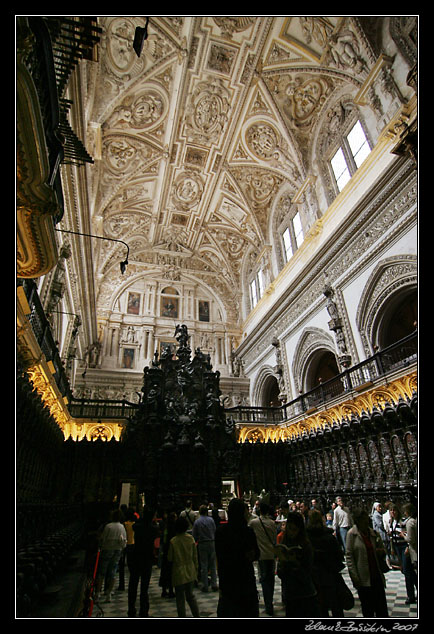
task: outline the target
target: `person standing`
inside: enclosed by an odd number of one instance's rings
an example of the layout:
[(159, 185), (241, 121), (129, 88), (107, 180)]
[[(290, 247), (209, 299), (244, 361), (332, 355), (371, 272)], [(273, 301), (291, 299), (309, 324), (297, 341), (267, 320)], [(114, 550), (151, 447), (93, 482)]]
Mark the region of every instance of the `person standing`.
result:
[(168, 556), (168, 560), (172, 563), (172, 582), (175, 592), (177, 611), (179, 617), (186, 617), (186, 608), (185, 604), (187, 601), (193, 617), (200, 617), (199, 610), (194, 593), (194, 583), (197, 578), (198, 570), (198, 563), (197, 548), (193, 536), (187, 532), (189, 528), (189, 523), (185, 517), (179, 516), (175, 523), (175, 530), (176, 534), (170, 541)]
[(155, 540), (159, 535), (159, 529), (153, 522), (153, 513), (149, 508), (145, 507), (142, 513), (142, 517), (133, 524), (134, 538), (134, 545), (129, 555), (128, 564), (129, 569), (128, 600), (128, 616), (132, 617), (136, 616), (136, 600), (139, 581), (140, 581), (140, 617), (148, 617), (149, 607), (149, 595), (148, 593), (154, 559), (154, 544)]
[(344, 567), (344, 557), (343, 552), (337, 540), (330, 530), (326, 527), (323, 515), (319, 510), (313, 509), (309, 512), (309, 521), (306, 529), (308, 537), (313, 547), (314, 552), (313, 571), (313, 578), (318, 594), (318, 598), (322, 617), (329, 617), (329, 611), (331, 611), (333, 617), (344, 617), (344, 611), (339, 603), (338, 592), (339, 575)]
[(103, 581), (105, 578), (105, 598), (107, 602), (111, 601), (114, 584), (119, 562), (126, 544), (127, 540), (125, 528), (121, 522), (121, 510), (114, 510), (111, 516), (111, 522), (107, 523), (102, 532), (100, 544), (100, 557), (95, 585), (95, 601), (98, 601), (102, 586)]
[(164, 598), (174, 598), (175, 596), (172, 585), (172, 564), (167, 559), (171, 539), (175, 536), (175, 523), (178, 515), (172, 510), (160, 524), (160, 530), (161, 534), (160, 543), (160, 553), (161, 557), (160, 562), (160, 578), (159, 583), (162, 589), (162, 594), (160, 595)]
[(218, 590), (216, 565), (215, 544), (215, 538), (216, 526), (214, 520), (208, 514), (208, 509), (206, 505), (201, 505), (199, 509), (199, 516), (193, 525), (192, 533), (193, 537), (197, 544), (200, 572), (200, 578), (202, 585), (201, 591), (208, 592), (208, 572), (211, 576), (211, 586), (214, 591)]
[(403, 532), (403, 536), (408, 545), (408, 555), (415, 571), (417, 571), (418, 535), (417, 530), (417, 509), (412, 503), (408, 503), (403, 506), (403, 515), (407, 518), (405, 524), (405, 529)]
[(336, 502), (337, 506), (334, 510), (333, 525), (333, 529), (340, 544), (345, 554), (346, 551), (346, 542), (347, 534), (352, 525), (352, 519), (348, 507), (344, 506), (344, 502), (342, 497), (337, 497)]
[(197, 518), (197, 512), (192, 510), (192, 504), (191, 500), (187, 500), (185, 509), (181, 512), (179, 516), (184, 518), (187, 520), (188, 524), (187, 532), (191, 535), (193, 526)]
[(287, 618), (316, 618), (320, 616), (320, 608), (319, 601), (313, 578), (313, 571), (314, 553), (312, 545), (307, 535), (304, 519), (299, 511), (288, 513), (285, 532), (282, 542), (276, 548), (278, 552), (278, 573), (285, 591), (285, 609)]
[(221, 524), (216, 531), (215, 543), (220, 594), (218, 603), (217, 614), (218, 618), (242, 618), (259, 617), (259, 603), (253, 562), (259, 559), (260, 553), (254, 531), (247, 522), (248, 506), (239, 498), (232, 498), (227, 509), (228, 520), (227, 524)]
[(260, 502), (259, 515), (250, 522), (250, 526), (254, 529), (258, 546), (260, 551), (260, 555), (258, 563), (259, 579), (262, 589), (265, 606), (265, 610), (268, 615), (273, 615), (273, 604), (275, 581), (275, 550), (277, 533), (275, 520), (270, 515), (270, 509), (268, 505)]
[(397, 505), (390, 506), (390, 517), (391, 515), (390, 526), (391, 552), (397, 556), (399, 560), (402, 573), (404, 574), (407, 594), (406, 604), (416, 603), (415, 592), (417, 585), (417, 576), (411, 561), (406, 537), (407, 529), (407, 520), (402, 517), (400, 509)]
[(385, 578), (380, 569), (379, 558), (386, 551), (379, 535), (369, 526), (369, 514), (363, 509), (358, 509), (353, 513), (354, 524), (348, 532), (346, 546), (346, 561), (350, 577), (354, 587), (358, 593), (364, 617), (388, 617), (388, 611), (385, 590)]

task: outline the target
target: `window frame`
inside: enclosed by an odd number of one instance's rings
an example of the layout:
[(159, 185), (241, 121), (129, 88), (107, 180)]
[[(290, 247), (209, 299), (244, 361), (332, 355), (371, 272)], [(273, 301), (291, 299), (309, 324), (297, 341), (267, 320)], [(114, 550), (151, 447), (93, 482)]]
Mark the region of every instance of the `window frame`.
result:
[(259, 302), (265, 294), (266, 286), (266, 277), (264, 274), (264, 268), (258, 268), (255, 273), (251, 278), (249, 282), (249, 289), (251, 308), (253, 309)]
[[(362, 120), (359, 116), (356, 120), (352, 120), (351, 125), (347, 126), (344, 131), (339, 137), (337, 141), (333, 146), (333, 150), (329, 153), (329, 157), (327, 162), (334, 186), (338, 194), (340, 193), (366, 159), (369, 154), (372, 150), (372, 146), (367, 132)], [(365, 142), (368, 146), (369, 150), (368, 154), (364, 158), (358, 167), (355, 158), (358, 154), (353, 154), (348, 138), (354, 129), (359, 124), (365, 138)], [(338, 179), (333, 168), (332, 161), (341, 149), (349, 176), (349, 177), (342, 187), (339, 186)], [(364, 144), (362, 144), (358, 151), (362, 148)]]
[[(300, 210), (299, 212), (298, 210), (289, 220), (287, 225), (281, 233), (281, 237), (283, 245), (283, 252), (285, 264), (287, 264), (290, 260), (295, 254), (302, 244), (304, 240), (304, 233)], [(286, 247), (285, 234), (288, 234), (290, 241), (291, 250), (291, 254), (288, 258), (288, 250)], [(300, 225), (300, 231), (296, 233), (296, 228), (294, 222), (294, 218), (298, 217)], [(302, 238), (300, 241), (298, 240), (301, 233)]]

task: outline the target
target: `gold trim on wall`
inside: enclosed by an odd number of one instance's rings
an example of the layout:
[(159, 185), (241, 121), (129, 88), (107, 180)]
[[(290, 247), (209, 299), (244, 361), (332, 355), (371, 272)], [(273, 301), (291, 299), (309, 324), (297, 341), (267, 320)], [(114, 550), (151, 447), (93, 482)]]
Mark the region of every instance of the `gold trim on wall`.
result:
[(379, 386), (352, 399), (339, 404), (292, 423), (284, 423), (278, 426), (272, 425), (244, 425), (238, 429), (238, 442), (274, 442), (285, 441), (305, 432), (309, 433), (341, 421), (346, 417), (359, 416), (364, 412), (369, 413), (376, 407), (384, 407), (386, 403), (397, 404), (400, 398), (411, 398), (417, 390), (417, 373), (416, 371), (391, 382), (386, 385)]

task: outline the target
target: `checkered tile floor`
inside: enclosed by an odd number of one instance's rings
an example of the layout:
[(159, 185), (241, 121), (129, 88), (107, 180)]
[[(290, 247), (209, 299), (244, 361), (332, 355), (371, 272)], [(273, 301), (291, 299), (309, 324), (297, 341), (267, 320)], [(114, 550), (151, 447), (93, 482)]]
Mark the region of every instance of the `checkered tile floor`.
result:
[[(417, 604), (406, 605), (405, 601), (407, 597), (406, 593), (404, 577), (400, 571), (390, 571), (386, 576), (387, 582), (386, 593), (389, 611), (389, 617), (396, 619), (418, 618)], [(154, 566), (149, 589), (150, 606), (149, 618), (177, 618), (175, 599), (162, 598), (159, 583), (159, 568)], [(105, 602), (104, 597), (94, 606), (91, 618), (127, 618), (128, 603), (127, 598), (127, 590), (119, 592), (115, 590), (110, 603)], [(217, 618), (217, 612), (218, 592), (203, 593), (197, 588), (195, 594), (199, 607), (201, 618)], [(264, 610), (264, 605), (260, 603), (260, 618), (285, 618), (285, 611), (281, 599), (281, 588), (279, 579), (276, 575), (276, 583), (274, 597), (274, 617), (269, 617)], [(345, 612), (345, 618), (355, 618), (362, 617), (359, 599), (349, 579), (346, 567), (342, 573), (348, 587), (352, 589), (355, 600), (355, 607), (350, 611)], [(125, 587), (128, 588), (128, 569), (125, 573)], [(259, 582), (257, 584), (261, 600), (263, 598)], [(138, 613), (140, 586), (136, 605)], [(187, 616), (190, 610), (186, 605)]]

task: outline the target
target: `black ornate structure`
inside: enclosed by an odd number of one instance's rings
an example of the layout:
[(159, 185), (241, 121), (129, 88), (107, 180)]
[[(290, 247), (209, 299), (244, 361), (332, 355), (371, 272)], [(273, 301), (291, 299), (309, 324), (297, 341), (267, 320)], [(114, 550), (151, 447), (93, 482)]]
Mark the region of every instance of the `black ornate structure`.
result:
[(223, 470), (236, 446), (234, 426), (227, 423), (223, 406), (220, 401), (219, 372), (212, 370), (209, 355), (205, 355), (197, 348), (192, 358), (187, 327), (179, 324), (174, 333), (179, 345), (175, 353), (169, 348), (164, 349), (159, 359), (156, 353), (151, 367), (145, 367), (141, 402), (134, 418), (129, 422), (126, 435), (122, 442), (126, 468), (138, 481), (138, 490), (144, 494), (145, 502), (153, 506), (180, 508), (188, 497), (197, 504), (204, 500), (220, 504)]
[(284, 496), (309, 501), (313, 498), (318, 498), (328, 507), (337, 495), (343, 495), (351, 505), (362, 505), (369, 509), (374, 501), (390, 499), (398, 503), (417, 500), (417, 420), (417, 393), (410, 399), (400, 398), (397, 403), (375, 408), (370, 413), (364, 412), (359, 416), (355, 415), (319, 429), (295, 435), (287, 441), (271, 442), (247, 442), (238, 445), (239, 482), (243, 491), (259, 491), (263, 488), (270, 492), (272, 500), (277, 504)]

